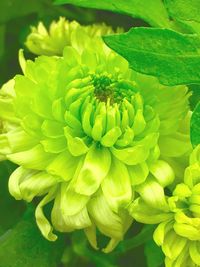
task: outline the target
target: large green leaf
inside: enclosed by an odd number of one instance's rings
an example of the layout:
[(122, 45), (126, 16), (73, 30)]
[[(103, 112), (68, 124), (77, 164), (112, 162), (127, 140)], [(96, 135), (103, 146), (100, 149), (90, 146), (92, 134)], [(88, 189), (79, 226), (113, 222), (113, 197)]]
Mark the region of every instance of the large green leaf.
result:
[(186, 84), (195, 83), (200, 83), (200, 54), (198, 50), (200, 43), (198, 37), (187, 34), (183, 34), (167, 29), (156, 29), (139, 27), (141, 28), (132, 28), (129, 32), (122, 34), (106, 36), (103, 37), (106, 44), (129, 61), (130, 67), (139, 72), (158, 77), (161, 83), (168, 85)]
[(200, 144), (200, 102), (199, 102), (195, 109), (194, 109), (191, 120), (191, 131), (190, 129), (191, 142), (194, 147), (199, 144)]
[(54, 243), (45, 240), (39, 231), (35, 223), (35, 220), (31, 212), (31, 216), (29, 215), (18, 223), (12, 230), (8, 230), (4, 235), (0, 237), (0, 267), (56, 267), (63, 252), (64, 246), (63, 239), (60, 239)]
[(147, 264), (148, 267), (159, 267), (163, 264), (164, 260), (164, 254), (162, 252), (161, 248), (157, 246), (153, 240), (149, 240), (145, 245), (144, 251), (145, 253)]
[(140, 18), (144, 20), (153, 26), (164, 27), (169, 27), (169, 21), (167, 13), (163, 4), (161, 0), (131, 0), (127, 1), (123, 0), (71, 0), (56, 0), (54, 4), (71, 4), (83, 7), (108, 10), (119, 13), (124, 13), (130, 15), (130, 16)]

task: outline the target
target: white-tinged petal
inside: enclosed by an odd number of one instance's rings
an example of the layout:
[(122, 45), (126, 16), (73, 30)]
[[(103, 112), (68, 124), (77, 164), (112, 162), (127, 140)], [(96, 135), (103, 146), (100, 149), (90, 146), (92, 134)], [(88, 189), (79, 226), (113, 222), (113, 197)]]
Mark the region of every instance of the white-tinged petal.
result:
[(95, 145), (93, 145), (88, 152), (85, 158), (82, 168), (81, 168), (74, 186), (75, 190), (77, 193), (90, 196), (92, 194), (98, 189), (103, 179), (104, 179), (108, 172), (110, 168), (111, 156), (109, 151), (107, 148), (99, 147), (99, 148)]
[(120, 207), (123, 207), (130, 203), (130, 202), (132, 198), (132, 192), (131, 183), (128, 171), (126, 166), (120, 161), (114, 157), (112, 157), (112, 160), (110, 169), (107, 175), (103, 181), (101, 187), (104, 195), (109, 205), (113, 211), (117, 212)]
[(8, 186), (10, 194), (18, 200), (22, 199), (23, 197), (20, 189), (20, 185), (23, 180), (27, 179), (33, 175), (38, 173), (38, 171), (31, 170), (25, 169), (22, 167), (18, 167), (11, 175), (9, 179)]

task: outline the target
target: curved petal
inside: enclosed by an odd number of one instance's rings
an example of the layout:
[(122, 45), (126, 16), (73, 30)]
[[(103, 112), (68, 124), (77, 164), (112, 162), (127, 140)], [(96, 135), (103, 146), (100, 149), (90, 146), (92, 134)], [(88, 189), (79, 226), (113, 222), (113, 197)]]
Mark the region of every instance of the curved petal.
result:
[(149, 169), (147, 164), (145, 162), (140, 164), (132, 166), (127, 166), (127, 167), (129, 174), (131, 182), (131, 185), (135, 186), (136, 185), (143, 183), (146, 179), (149, 173)]
[(60, 192), (58, 189), (54, 203), (53, 208), (51, 212), (51, 220), (53, 225), (55, 229), (61, 232), (70, 232), (74, 230), (73, 228), (67, 226), (65, 223), (61, 210), (60, 206), (60, 202), (61, 198)]
[(101, 192), (101, 194), (91, 199), (88, 204), (88, 210), (90, 215), (101, 232), (107, 236), (112, 237), (110, 238), (122, 239), (124, 233), (121, 218), (115, 213), (111, 210), (105, 198)]
[(96, 235), (96, 228), (94, 224), (91, 225), (91, 226), (84, 229), (85, 234), (90, 244), (94, 249), (98, 250)]
[(173, 180), (174, 182), (175, 175), (172, 168), (171, 167), (167, 162), (160, 160), (159, 160), (154, 163), (152, 163), (149, 167), (150, 172), (151, 172), (158, 181), (160, 185), (162, 185), (164, 187), (168, 185), (172, 184)]
[(101, 148), (103, 147), (98, 148), (95, 144), (90, 149), (86, 156), (82, 167), (75, 183), (74, 187), (76, 192), (80, 194), (89, 195), (93, 194), (99, 187), (103, 179), (104, 179), (108, 172), (110, 168), (111, 156), (109, 150), (106, 148)]
[(78, 137), (73, 137), (68, 133), (66, 127), (65, 130), (65, 135), (67, 139), (67, 144), (69, 152), (74, 156), (80, 156), (88, 152), (89, 148), (88, 147), (83, 140), (84, 139), (82, 139)]
[(172, 217), (171, 219), (167, 219), (160, 223), (154, 232), (153, 237), (153, 238), (155, 242), (158, 246), (162, 246), (163, 245), (165, 241), (165, 237), (168, 232), (173, 228), (173, 222)]
[(172, 217), (172, 213), (169, 213), (163, 212), (155, 208), (153, 208), (146, 204), (143, 199), (139, 198), (129, 205), (128, 209), (130, 214), (136, 221), (147, 224), (156, 224), (167, 220), (171, 218)]
[(189, 134), (188, 136), (178, 132), (174, 134), (169, 136), (161, 136), (159, 140), (159, 145), (161, 153), (161, 155), (162, 155), (166, 157), (179, 157), (182, 155), (183, 155), (191, 150), (191, 146)]
[(122, 133), (120, 128), (119, 127), (115, 127), (111, 129), (101, 138), (101, 141), (100, 141), (103, 146), (108, 147), (112, 147), (116, 142), (117, 141), (121, 134)]
[(23, 197), (20, 189), (20, 185), (23, 180), (27, 179), (33, 175), (38, 173), (38, 171), (36, 171), (25, 169), (22, 167), (18, 167), (11, 175), (9, 179), (9, 181), (8, 185), (10, 194), (18, 200), (22, 199)]
[(55, 175), (62, 177), (65, 181), (71, 180), (73, 177), (78, 166), (78, 163), (80, 159), (79, 157), (74, 157), (67, 151), (65, 151), (57, 156), (47, 167), (46, 169), (50, 174)]
[(178, 257), (183, 250), (188, 241), (186, 240), (188, 239), (178, 236), (174, 231), (173, 229), (166, 234), (164, 242), (162, 246), (163, 251), (167, 257), (174, 260)]
[(143, 145), (135, 145), (135, 146), (127, 148), (122, 149), (118, 149), (114, 147), (113, 146), (110, 150), (115, 157), (119, 160), (128, 165), (135, 165), (145, 161), (148, 157), (149, 153), (145, 146)]
[(58, 187), (54, 187), (42, 200), (38, 205), (35, 212), (36, 222), (40, 230), (44, 237), (50, 241), (54, 241), (58, 238), (57, 237), (53, 232), (52, 233), (53, 229), (49, 222), (45, 216), (43, 212), (43, 207), (54, 199), (56, 194), (57, 188)]
[(64, 182), (61, 186), (61, 194), (60, 207), (62, 211), (62, 213), (66, 215), (67, 216), (72, 216), (80, 212), (86, 205), (89, 199), (89, 196), (83, 195), (76, 192), (75, 191), (73, 187), (65, 183)]
[(21, 165), (26, 168), (34, 169), (39, 170), (44, 170), (54, 158), (55, 157), (53, 154), (45, 152), (41, 144), (38, 145), (29, 150), (16, 153), (8, 155), (8, 159), (15, 163), (19, 165)]
[(165, 211), (168, 211), (169, 209), (167, 204), (166, 199), (163, 188), (157, 181), (150, 177), (148, 177), (148, 178), (143, 184), (139, 185), (135, 188), (138, 193), (139, 191), (139, 193), (146, 203), (151, 207)]
[(107, 176), (106, 176), (101, 185), (103, 193), (112, 210), (116, 211), (116, 213), (121, 206), (126, 206), (131, 201), (132, 197), (132, 191), (130, 179), (128, 171), (125, 165), (114, 157), (112, 157), (112, 161), (110, 169)]
[(192, 259), (194, 263), (198, 265), (199, 267), (200, 263), (200, 258), (199, 241), (194, 241), (193, 243), (192, 241), (189, 247), (189, 252)]
[(56, 138), (64, 136), (63, 124), (59, 122), (52, 120), (44, 120), (44, 121), (41, 127), (42, 133), (47, 137), (52, 138)]
[(22, 198), (28, 202), (32, 201), (32, 199), (36, 196), (40, 196), (46, 194), (53, 186), (57, 184), (61, 181), (58, 177), (47, 174), (49, 173), (43, 172), (41, 171), (34, 174), (30, 175), (31, 171), (29, 173), (29, 177), (25, 176), (25, 179), (19, 185), (19, 186), (21, 193)]

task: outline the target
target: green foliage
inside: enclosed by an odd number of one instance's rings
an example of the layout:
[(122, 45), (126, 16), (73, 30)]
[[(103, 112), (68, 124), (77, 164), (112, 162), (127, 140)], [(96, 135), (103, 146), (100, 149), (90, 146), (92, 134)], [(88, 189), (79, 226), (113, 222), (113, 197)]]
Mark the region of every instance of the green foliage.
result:
[(164, 260), (164, 255), (161, 249), (162, 248), (159, 248), (153, 240), (149, 240), (145, 245), (145, 254), (147, 261), (147, 266), (150, 267), (159, 267), (163, 264)]
[(0, 10), (4, 10), (6, 12), (1, 12), (0, 21), (0, 23), (4, 23), (12, 19), (22, 16), (28, 15), (28, 14), (40, 11), (42, 6), (42, 1), (38, 1), (38, 0), (29, 2), (29, 5), (24, 5), (24, 1), (22, 0), (13, 0), (9, 1), (3, 0), (0, 3)]
[(133, 28), (127, 33), (117, 35), (105, 36), (104, 39), (107, 45), (129, 61), (131, 68), (142, 73), (157, 76), (161, 83), (167, 85), (171, 85), (195, 83), (200, 83), (200, 74), (199, 70), (200, 60), (200, 55), (198, 51), (199, 40), (189, 35), (183, 34), (167, 29), (159, 29), (145, 28), (139, 27), (141, 28)]
[(125, 240), (121, 242), (118, 246), (116, 250), (116, 253), (123, 253), (130, 250), (135, 249), (133, 248), (137, 247), (150, 240), (152, 236), (153, 232), (155, 228), (154, 225), (145, 225), (139, 233), (135, 236), (131, 238)]
[(54, 4), (70, 4), (77, 5), (82, 7), (86, 7), (100, 9), (108, 10), (119, 13), (124, 13), (134, 17), (143, 19), (151, 25), (157, 27), (167, 27), (169, 26), (169, 22), (167, 13), (163, 5), (162, 1), (158, 0), (131, 0), (127, 1), (121, 0), (114, 1), (116, 0), (94, 0), (96, 1), (90, 0), (56, 0)]
[(5, 25), (0, 25), (0, 60), (3, 55), (4, 53), (4, 47), (5, 49), (4, 45), (5, 31)]
[(184, 30), (184, 27), (186, 31), (190, 31), (196, 33), (200, 33), (200, 19), (199, 15), (200, 5), (200, 1), (198, 0), (165, 0), (165, 4), (169, 14), (173, 19), (179, 23), (179, 26), (183, 27)]
[(0, 237), (0, 267), (48, 267), (55, 267), (59, 263), (64, 247), (64, 243), (62, 238), (54, 243), (49, 242), (43, 238), (36, 225), (34, 217), (31, 209), (27, 212), (25, 217), (12, 229), (7, 231), (4, 235)]
[(195, 109), (194, 109), (191, 120), (191, 141), (194, 147), (200, 143), (200, 102), (199, 102)]
[(178, 20), (187, 21), (191, 21), (200, 22), (199, 9), (200, 11), (200, 1), (198, 0), (165, 0), (165, 3), (170, 15)]
[(1, 213), (0, 220), (0, 229), (2, 229), (2, 233), (6, 230), (13, 226), (16, 222), (17, 223), (23, 213), (25, 208), (24, 203), (20, 203), (18, 202), (16, 203), (15, 199), (11, 197), (8, 191), (8, 181), (9, 175), (13, 172), (16, 167), (17, 166), (7, 161), (3, 161), (5, 162), (0, 162), (0, 201), (0, 209)]

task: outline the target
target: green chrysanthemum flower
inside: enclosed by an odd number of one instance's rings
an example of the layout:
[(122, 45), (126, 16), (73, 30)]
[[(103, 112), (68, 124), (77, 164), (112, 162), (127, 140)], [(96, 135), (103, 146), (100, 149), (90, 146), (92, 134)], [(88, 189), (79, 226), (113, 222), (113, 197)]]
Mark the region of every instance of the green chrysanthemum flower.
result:
[[(161, 222), (154, 233), (154, 239), (157, 244), (162, 247), (162, 249), (166, 257), (165, 261), (166, 267), (191, 267), (200, 266), (200, 255), (199, 257), (200, 249), (200, 145), (193, 150), (190, 159), (190, 165), (185, 169), (184, 183), (181, 183), (176, 186), (171, 197), (165, 197), (163, 192), (159, 197), (155, 196), (151, 193), (152, 200), (147, 202), (143, 195), (134, 202), (130, 207), (130, 213), (139, 221), (146, 223), (157, 223)], [(157, 200), (157, 207), (154, 205)], [(148, 206), (150, 202), (152, 205)], [(154, 192), (155, 194), (155, 187)]]
[[(80, 46), (80, 50), (69, 46), (65, 48), (62, 57), (52, 57), (42, 56), (37, 58), (34, 62), (19, 58), (25, 75), (17, 75), (14, 79), (14, 85), (7, 84), (11, 92), (8, 105), (3, 95), (0, 99), (0, 113), (3, 121), (15, 124), (0, 136), (1, 144), (0, 153), (6, 154), (7, 158), (20, 166), (10, 177), (9, 190), (15, 198), (30, 201), (37, 196), (44, 196), (36, 209), (36, 218), (38, 226), (45, 237), (50, 240), (55, 240), (56, 236), (52, 232), (52, 227), (43, 212), (43, 207), (50, 202), (54, 201), (51, 217), (52, 224), (57, 231), (67, 232), (83, 228), (91, 244), (97, 248), (95, 226), (111, 240), (105, 251), (111, 251), (123, 237), (132, 220), (126, 209), (127, 205), (133, 200), (135, 187), (149, 179), (154, 179), (164, 186), (173, 182), (174, 176), (173, 170), (167, 162), (160, 159), (160, 149), (163, 156), (177, 157), (188, 152), (190, 145), (187, 135), (180, 140), (188, 140), (181, 149), (174, 152), (179, 143), (178, 137), (182, 136), (178, 130), (178, 126), (188, 110), (188, 96), (186, 87), (182, 86), (174, 87), (161, 86), (155, 79), (137, 75), (128, 67), (128, 62), (104, 45), (100, 38), (91, 38), (89, 47)], [(11, 113), (8, 117), (5, 105), (9, 107)], [(165, 143), (169, 147), (165, 150)]]
[[(45, 27), (41, 21), (37, 27), (31, 27), (31, 32), (28, 36), (25, 44), (29, 50), (33, 53), (37, 55), (50, 55), (48, 56), (57, 55), (62, 55), (64, 47), (69, 45), (74, 47), (79, 50), (79, 49), (87, 44), (89, 45), (90, 40), (100, 36), (110, 34), (114, 32), (112, 28), (103, 23), (101, 24), (95, 24), (87, 26), (81, 26), (78, 22), (74, 21), (70, 22), (62, 17), (57, 21), (53, 21), (50, 26), (48, 31)], [(122, 28), (117, 28), (117, 32), (122, 32)]]

